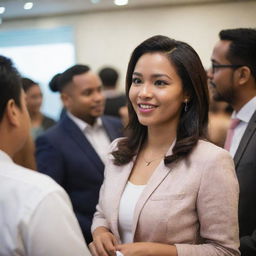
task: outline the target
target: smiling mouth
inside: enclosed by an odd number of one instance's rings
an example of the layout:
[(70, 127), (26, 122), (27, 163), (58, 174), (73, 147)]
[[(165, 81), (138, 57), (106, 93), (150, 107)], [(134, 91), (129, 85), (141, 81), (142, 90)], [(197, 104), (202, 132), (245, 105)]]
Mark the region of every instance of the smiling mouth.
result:
[(155, 106), (146, 104), (138, 104), (138, 106), (142, 109), (151, 109), (155, 108)]

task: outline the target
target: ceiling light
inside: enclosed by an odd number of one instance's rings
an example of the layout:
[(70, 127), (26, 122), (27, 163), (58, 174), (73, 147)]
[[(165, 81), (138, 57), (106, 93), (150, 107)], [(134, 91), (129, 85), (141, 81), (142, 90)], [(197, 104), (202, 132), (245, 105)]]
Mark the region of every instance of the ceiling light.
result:
[(127, 5), (128, 4), (128, 0), (114, 0), (114, 4), (120, 6)]
[(0, 7), (0, 14), (3, 14), (5, 11), (5, 7), (1, 6)]
[(100, 0), (91, 0), (91, 3), (96, 4), (100, 2)]
[(24, 9), (27, 10), (32, 9), (33, 5), (33, 2), (26, 2), (24, 5)]

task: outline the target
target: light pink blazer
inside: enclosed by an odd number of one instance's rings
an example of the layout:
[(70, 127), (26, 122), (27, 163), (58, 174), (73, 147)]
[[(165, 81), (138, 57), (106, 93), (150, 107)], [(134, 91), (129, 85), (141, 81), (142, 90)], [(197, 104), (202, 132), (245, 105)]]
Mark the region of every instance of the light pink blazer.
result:
[[(228, 256), (239, 255), (238, 216), (238, 200), (239, 188), (232, 159), (228, 152), (208, 142), (201, 140), (187, 159), (171, 165), (165, 166), (163, 161), (159, 164), (141, 195), (135, 209), (133, 221), (133, 232), (134, 242), (157, 242), (176, 246), (179, 256)], [(113, 156), (109, 155), (105, 170), (105, 179), (100, 192), (100, 196), (92, 226), (92, 231), (99, 226), (108, 227), (120, 242), (118, 226), (119, 202), (133, 166), (134, 161), (122, 166), (117, 166), (112, 163)], [(111, 152), (115, 147), (117, 140), (112, 143)], [(168, 155), (173, 151), (171, 146)]]

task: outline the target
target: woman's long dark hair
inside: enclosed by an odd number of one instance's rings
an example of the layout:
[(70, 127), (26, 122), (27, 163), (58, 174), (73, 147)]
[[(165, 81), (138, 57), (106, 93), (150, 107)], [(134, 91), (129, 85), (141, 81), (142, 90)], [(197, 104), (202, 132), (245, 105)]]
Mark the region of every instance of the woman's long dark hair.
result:
[(177, 135), (176, 142), (173, 149), (173, 155), (167, 156), (165, 158), (165, 164), (169, 164), (187, 156), (195, 146), (200, 138), (205, 138), (206, 136), (208, 120), (208, 107), (209, 101), (206, 74), (199, 57), (193, 48), (186, 43), (163, 36), (160, 35), (149, 38), (136, 47), (131, 56), (128, 66), (126, 77), (126, 93), (128, 104), (129, 121), (125, 131), (127, 137), (119, 141), (117, 145), (117, 150), (112, 152), (114, 159), (114, 164), (119, 165), (123, 165), (131, 161), (133, 157), (137, 154), (141, 146), (144, 142), (147, 136), (147, 127), (140, 124), (136, 114), (129, 99), (129, 92), (132, 82), (132, 76), (137, 62), (141, 56), (147, 53), (152, 53), (157, 52), (166, 54), (171, 63), (175, 67), (178, 74), (182, 81), (183, 89), (189, 96), (188, 109), (187, 111), (182, 110), (177, 130)]

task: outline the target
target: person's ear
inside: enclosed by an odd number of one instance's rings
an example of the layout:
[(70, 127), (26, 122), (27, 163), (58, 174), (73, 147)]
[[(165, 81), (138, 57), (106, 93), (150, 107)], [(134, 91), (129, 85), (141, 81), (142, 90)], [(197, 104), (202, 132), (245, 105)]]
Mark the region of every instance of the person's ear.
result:
[(7, 120), (8, 120), (10, 125), (17, 127), (19, 126), (20, 122), (19, 115), (20, 115), (19, 111), (20, 111), (18, 107), (13, 99), (11, 99), (7, 102), (6, 109), (6, 114)]
[(243, 66), (237, 70), (238, 72), (238, 81), (240, 85), (244, 85), (245, 84), (249, 81), (251, 74), (251, 72), (250, 68), (246, 66)]
[(68, 93), (64, 92), (62, 92), (61, 95), (61, 99), (63, 103), (63, 105), (66, 107), (64, 108), (68, 108), (70, 104), (71, 99)]

